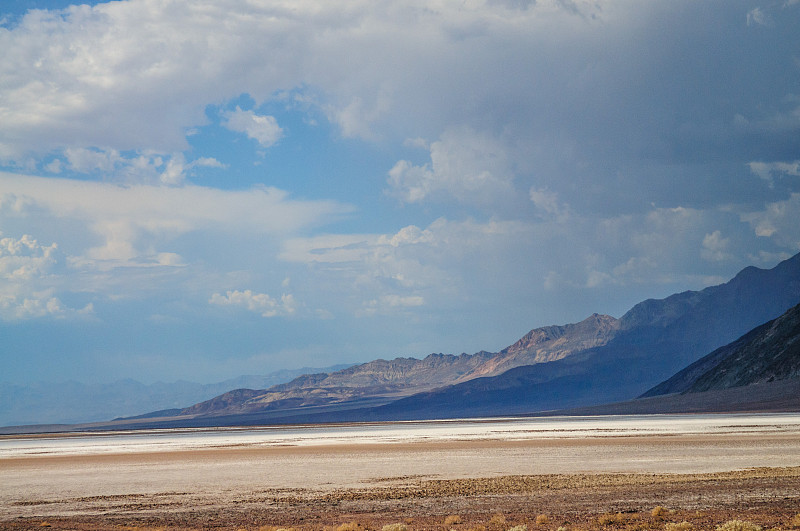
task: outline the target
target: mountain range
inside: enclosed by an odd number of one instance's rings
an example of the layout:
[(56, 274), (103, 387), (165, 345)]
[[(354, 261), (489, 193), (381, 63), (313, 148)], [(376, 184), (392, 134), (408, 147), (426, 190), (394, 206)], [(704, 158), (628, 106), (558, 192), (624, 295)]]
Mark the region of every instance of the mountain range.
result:
[(787, 411), (800, 411), (800, 304), (775, 319), (757, 327), (733, 342), (710, 353), (646, 392), (639, 398), (624, 402), (572, 410), (569, 414), (625, 414), (685, 412), (690, 413), (724, 411), (730, 412)]
[(432, 354), (421, 360), (413, 358), (380, 359), (327, 374), (310, 374), (265, 390), (238, 389), (183, 410), (180, 415), (226, 415), (281, 411), (294, 412), (316, 406), (335, 406), (338, 410), (380, 405), (411, 395), (484, 377), (497, 376), (515, 367), (551, 362), (565, 358), (584, 350), (606, 344), (615, 334), (619, 323), (613, 317), (595, 314), (580, 323), (561, 326), (550, 326), (533, 330), (520, 340), (498, 353), (482, 351), (472, 355), (466, 354), (456, 355)]
[(408, 358), (377, 360), (330, 373), (309, 374), (267, 389), (237, 389), (182, 410), (169, 421), (183, 425), (197, 425), (331, 421), (421, 419), (520, 414), (593, 406), (635, 399), (699, 359), (787, 311), (800, 301), (800, 254), (768, 270), (748, 266), (727, 283), (697, 291), (688, 291), (657, 300), (641, 301), (620, 318), (595, 314), (578, 323), (534, 329), (510, 346), (497, 353), (484, 352), (456, 355), (432, 354), (422, 359)]
[[(239, 387), (183, 408), (173, 408), (92, 426), (96, 428), (125, 428), (210, 426), (312, 422), (400, 420), (530, 414), (545, 414), (549, 412), (594, 413), (639, 413), (760, 409), (783, 409), (800, 408), (800, 369), (797, 338), (800, 319), (800, 253), (770, 269), (746, 268), (725, 284), (640, 302), (619, 318), (595, 314), (578, 323), (537, 328), (498, 353), (481, 351), (474, 354), (432, 354), (422, 359), (408, 358), (380, 359), (335, 370), (311, 371), (267, 388)], [(752, 386), (759, 386), (757, 396), (752, 399)]]

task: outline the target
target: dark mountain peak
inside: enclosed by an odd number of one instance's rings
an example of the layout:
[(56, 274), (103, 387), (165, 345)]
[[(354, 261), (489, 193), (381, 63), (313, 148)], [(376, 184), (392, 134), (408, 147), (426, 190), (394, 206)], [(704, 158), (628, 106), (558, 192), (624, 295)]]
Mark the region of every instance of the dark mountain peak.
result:
[(761, 274), (767, 270), (753, 266), (747, 266), (738, 273), (730, 282), (746, 282), (751, 280)]
[(645, 326), (666, 326), (682, 316), (690, 309), (696, 306), (704, 296), (704, 292), (692, 291), (687, 291), (671, 295), (663, 299), (648, 299), (637, 304), (620, 318), (620, 328), (624, 330)]
[[(800, 300), (800, 253), (781, 262), (771, 269), (763, 269), (752, 266), (745, 267), (730, 281), (698, 291), (686, 291), (671, 295), (663, 299), (649, 299), (637, 304), (620, 319), (620, 329), (625, 330), (643, 327), (665, 328), (687, 318), (696, 319), (700, 323), (718, 319), (720, 305), (726, 305), (734, 311), (727, 319), (731, 320), (728, 330), (748, 330), (779, 315), (775, 308), (786, 309)], [(726, 339), (723, 343), (734, 339), (735, 335)]]

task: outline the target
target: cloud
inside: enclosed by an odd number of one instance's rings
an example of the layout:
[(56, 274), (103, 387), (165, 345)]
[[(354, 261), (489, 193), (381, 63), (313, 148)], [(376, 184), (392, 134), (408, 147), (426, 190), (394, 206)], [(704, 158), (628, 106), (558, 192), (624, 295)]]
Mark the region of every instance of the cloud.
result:
[(91, 262), (101, 261), (130, 266), (140, 261), (145, 264), (153, 260), (158, 252), (172, 252), (167, 249), (151, 249), (154, 243), (167, 241), (192, 232), (203, 231), (237, 233), (244, 231), (255, 234), (284, 235), (328, 221), (348, 212), (350, 207), (331, 201), (302, 201), (290, 199), (286, 192), (274, 188), (262, 187), (238, 191), (226, 191), (198, 186), (168, 187), (148, 185), (121, 186), (109, 183), (38, 177), (0, 173), (0, 203), (21, 204), (19, 216), (37, 207), (60, 221), (71, 220), (84, 224), (85, 230), (100, 238), (100, 244), (87, 249), (77, 258)]
[[(66, 167), (78, 173), (100, 175), (110, 180), (114, 179), (126, 184), (161, 184), (171, 186), (178, 186), (184, 184), (188, 173), (195, 167), (225, 167), (222, 163), (211, 157), (200, 157), (188, 163), (183, 153), (178, 152), (168, 156), (156, 153), (141, 153), (126, 157), (115, 150), (102, 150), (94, 148), (67, 148), (62, 151), (66, 161)], [(45, 169), (54, 173), (61, 173), (61, 159), (55, 159)]]
[(339, 125), (343, 136), (349, 138), (363, 138), (371, 140), (375, 140), (377, 136), (373, 129), (373, 124), (391, 109), (392, 105), (389, 98), (384, 94), (380, 92), (375, 96), (375, 100), (370, 104), (365, 103), (363, 97), (355, 97), (343, 106), (329, 105), (323, 107), (331, 121)]
[(324, 286), (326, 297), (337, 302), (334, 312), (346, 311), (359, 316), (384, 315), (416, 308), (427, 311), (439, 311), (490, 298), (503, 296), (530, 282), (532, 258), (540, 236), (558, 238), (558, 232), (521, 222), (493, 220), (487, 222), (455, 221), (440, 218), (424, 228), (409, 224), (395, 233), (366, 235), (320, 235), (310, 238), (293, 238), (286, 241), (279, 257), (288, 262), (306, 263), (310, 268), (307, 280), (297, 283)]
[[(9, 157), (67, 147), (94, 147), (124, 151), (145, 149), (167, 154), (187, 148), (185, 130), (205, 123), (204, 106), (248, 93), (261, 102), (281, 91), (307, 86), (320, 96), (315, 104), (340, 126), (343, 136), (372, 137), (376, 128), (394, 122), (398, 114), (441, 116), (441, 112), (431, 113), (431, 101), (415, 108), (423, 94), (437, 87), (450, 90), (455, 108), (443, 108), (446, 114), (460, 111), (475, 98), (463, 89), (470, 82), (481, 98), (487, 96), (479, 81), (481, 67), (491, 63), (494, 49), (511, 45), (509, 60), (532, 43), (518, 28), (527, 23), (537, 27), (577, 16), (541, 1), (524, 12), (491, 5), (469, 7), (445, 4), (434, 6), (412, 1), (386, 6), (353, 0), (336, 7), (296, 1), (292, 6), (246, 4), (233, 0), (180, 2), (171, 6), (135, 1), (71, 7), (62, 11), (32, 11), (1, 37), (6, 60), (0, 63), (7, 104), (0, 109), (5, 134), (0, 134), (0, 154)], [(240, 113), (230, 124), (254, 129), (260, 120), (262, 132), (256, 135), (260, 142), (274, 142), (276, 129), (268, 118)], [(453, 55), (472, 54), (473, 65), (453, 61)], [(490, 48), (482, 52), (477, 39), (485, 37)], [(254, 123), (235, 125), (243, 117)], [(522, 55), (514, 63), (525, 65)]]
[(770, 16), (764, 12), (761, 8), (757, 7), (748, 12), (746, 17), (747, 25), (771, 26), (773, 22)]
[[(336, 6), (304, 1), (265, 5), (228, 0), (179, 1), (171, 4), (131, 1), (71, 7), (63, 11), (33, 11), (0, 35), (2, 95), (0, 106), (0, 158), (17, 162), (66, 149), (96, 150), (100, 153), (155, 153), (165, 158), (188, 149), (187, 132), (210, 124), (205, 108), (249, 94), (256, 104), (281, 102), (279, 95), (293, 90), (340, 128), (342, 136), (392, 143), (408, 138), (439, 139), (432, 143), (429, 163), (399, 158), (390, 175), (390, 191), (406, 203), (452, 199), (473, 204), (522, 179), (566, 198), (573, 208), (581, 208), (558, 179), (561, 174), (603, 203), (610, 193), (594, 183), (613, 177), (621, 166), (636, 172), (638, 164), (700, 164), (735, 155), (746, 160), (781, 161), (795, 148), (798, 123), (797, 104), (785, 99), (796, 91), (783, 73), (797, 52), (792, 45), (798, 10), (794, 4), (783, 5), (768, 36), (748, 31), (742, 20), (762, 21), (767, 8), (747, 10), (737, 6), (706, 9), (688, 2), (533, 2), (523, 7), (509, 2), (443, 3), (433, 6), (414, 0), (385, 4), (348, 0)], [(281, 137), (275, 118), (237, 108), (227, 122), (267, 147)], [(686, 197), (706, 198), (695, 192), (717, 178), (699, 170), (685, 179)], [(631, 194), (655, 195), (658, 188), (638, 182), (625, 183)], [(479, 164), (476, 168), (457, 167), (462, 155)], [(176, 182), (169, 171), (164, 181)]]
[(250, 110), (244, 111), (237, 106), (235, 110), (223, 114), (226, 119), (224, 126), (233, 131), (245, 133), (250, 138), (255, 140), (263, 147), (269, 147), (277, 143), (283, 135), (283, 131), (278, 125), (277, 121), (273, 116), (263, 115), (259, 115)]
[(224, 165), (215, 159), (208, 157), (201, 157), (189, 163), (187, 163), (182, 153), (176, 153), (166, 162), (159, 176), (159, 183), (170, 186), (178, 186), (184, 184), (189, 171), (196, 167), (207, 167), (224, 168)]
[(380, 237), (376, 235), (348, 234), (339, 234), (331, 235), (325, 234), (311, 237), (295, 238), (290, 238), (284, 241), (280, 258), (287, 261), (296, 262), (312, 263), (316, 262), (329, 263), (355, 262), (361, 261)]
[(109, 173), (113, 171), (122, 158), (117, 150), (101, 150), (73, 147), (64, 149), (64, 155), (70, 168), (80, 173), (101, 172)]
[(7, 237), (0, 239), (0, 276), (10, 281), (28, 280), (35, 276), (41, 276), (47, 274), (56, 263), (56, 252), (58, 247), (56, 243), (46, 246), (41, 245), (27, 233), (19, 239)]
[(436, 228), (421, 229), (412, 225), (390, 234), (372, 234), (350, 235), (343, 234), (319, 235), (308, 238), (292, 238), (285, 241), (279, 256), (283, 261), (306, 264), (312, 268), (305, 275), (311, 276), (298, 284), (311, 284), (317, 286), (317, 296), (321, 290), (325, 295), (321, 302), (335, 301), (335, 307), (325, 308), (330, 313), (346, 312), (359, 316), (385, 314), (420, 306), (427, 300), (426, 293), (440, 303), (444, 302), (442, 295), (448, 293), (452, 294), (461, 281), (457, 272), (449, 268), (441, 253), (449, 253), (452, 249)]
[(63, 257), (58, 253), (58, 244), (43, 245), (27, 233), (20, 238), (8, 237), (0, 238), (0, 308), (0, 319), (15, 321), (51, 316), (61, 318), (73, 316), (87, 315), (93, 313), (93, 305), (89, 303), (81, 309), (75, 309), (68, 307), (54, 294), (55, 290), (51, 285), (58, 282), (59, 273), (57, 269), (58, 263)]
[[(161, 314), (168, 305), (176, 315), (185, 315), (184, 301), (207, 300), (208, 286), (229, 286), (254, 280), (258, 275), (241, 272), (274, 261), (280, 240), (339, 218), (352, 208), (334, 201), (296, 201), (283, 191), (262, 186), (244, 190), (227, 191), (195, 186), (128, 185), (0, 173), (0, 223), (10, 236), (3, 238), (0, 256), (0, 285), (5, 318), (30, 318), (49, 314), (67, 317), (88, 304), (105, 316), (112, 306), (140, 301), (158, 305)], [(291, 309), (292, 298), (283, 300), (282, 312)], [(43, 244), (39, 241), (59, 242)]]
[(539, 189), (532, 187), (529, 192), (530, 198), (537, 209), (543, 216), (551, 217), (562, 222), (569, 218), (569, 207), (560, 203), (556, 194), (546, 189)]
[(398, 161), (389, 172), (388, 182), (391, 194), (408, 203), (413, 203), (431, 200), (455, 199), (462, 202), (477, 204), (491, 203), (510, 194), (514, 176), (510, 169), (507, 153), (502, 143), (489, 135), (477, 132), (469, 128), (455, 128), (444, 132), (439, 140), (430, 145), (430, 162), (419, 167), (406, 160)]
[(383, 314), (396, 313), (398, 309), (421, 307), (425, 304), (424, 298), (420, 296), (410, 296), (386, 295), (376, 299), (372, 299), (363, 303), (363, 308), (356, 312), (356, 316), (362, 317), (373, 316), (377, 314)]
[(35, 292), (29, 297), (21, 297), (0, 293), (0, 318), (7, 321), (16, 321), (47, 317), (63, 318), (87, 316), (92, 314), (94, 310), (93, 304), (89, 303), (81, 309), (74, 309), (66, 307), (58, 298), (51, 296), (51, 291)]
[(730, 239), (722, 237), (721, 231), (717, 230), (705, 235), (702, 242), (701, 256), (704, 260), (715, 261), (721, 261), (731, 258), (727, 251), (730, 244)]
[(765, 163), (767, 162), (755, 161), (749, 162), (748, 165), (752, 173), (773, 185), (774, 175), (785, 175), (789, 176), (800, 177), (800, 160), (796, 160), (792, 162), (780, 162), (780, 161)]
[(786, 200), (778, 201), (767, 204), (764, 210), (742, 214), (741, 219), (750, 225), (757, 236), (770, 239), (779, 245), (795, 251), (800, 250), (800, 226), (797, 222), (800, 217), (800, 193), (793, 193)]
[(223, 306), (241, 307), (253, 312), (258, 313), (263, 317), (271, 317), (291, 315), (296, 311), (296, 304), (292, 294), (285, 294), (281, 295), (280, 299), (275, 299), (264, 293), (255, 293), (250, 290), (239, 291), (238, 289), (233, 291), (227, 291), (225, 295), (218, 293), (214, 293), (209, 300), (209, 304)]

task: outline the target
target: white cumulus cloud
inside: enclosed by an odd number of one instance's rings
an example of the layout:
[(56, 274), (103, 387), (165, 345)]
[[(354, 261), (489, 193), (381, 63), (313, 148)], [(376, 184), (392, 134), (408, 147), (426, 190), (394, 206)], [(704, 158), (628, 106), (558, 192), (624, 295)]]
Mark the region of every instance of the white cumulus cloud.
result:
[(800, 193), (792, 193), (787, 199), (767, 204), (763, 210), (742, 214), (741, 218), (750, 225), (757, 236), (770, 239), (779, 245), (784, 246), (794, 251), (800, 250), (800, 225), (798, 221), (800, 217)]
[(701, 254), (702, 258), (709, 261), (721, 261), (730, 258), (728, 251), (730, 243), (730, 238), (724, 238), (720, 230), (716, 230), (711, 233), (706, 234), (703, 238)]
[(55, 254), (58, 246), (54, 243), (47, 245), (40, 245), (37, 241), (27, 234), (18, 239), (10, 237), (0, 238), (0, 276), (10, 281), (28, 280), (35, 276), (46, 275), (56, 262)]
[(283, 135), (283, 131), (273, 116), (263, 115), (259, 115), (250, 110), (245, 111), (237, 106), (235, 110), (224, 114), (225, 119), (224, 126), (233, 131), (245, 133), (248, 137), (255, 140), (263, 147), (269, 147), (275, 144)]
[(508, 196), (512, 189), (513, 173), (510, 168), (506, 149), (502, 143), (489, 135), (477, 132), (469, 128), (455, 128), (444, 132), (440, 139), (430, 144), (430, 162), (420, 166), (405, 160), (398, 161), (389, 172), (388, 182), (391, 194), (408, 203), (454, 198), (465, 203), (486, 204)]
[(264, 317), (271, 317), (291, 315), (296, 311), (296, 303), (292, 294), (284, 294), (278, 299), (273, 298), (267, 294), (263, 293), (256, 293), (251, 290), (246, 290), (242, 291), (238, 290), (228, 291), (223, 295), (219, 293), (214, 293), (209, 300), (210, 304), (222, 306), (240, 307), (252, 312), (258, 313)]
[(47, 245), (41, 244), (31, 236), (26, 234), (19, 238), (9, 237), (0, 237), (0, 314), (0, 320), (23, 320), (49, 316), (62, 318), (66, 317), (91, 314), (94, 306), (90, 303), (81, 309), (68, 308), (56, 295), (53, 284), (58, 284), (61, 276), (55, 269), (61, 257), (58, 252), (58, 245), (54, 243)]
[(62, 318), (91, 315), (94, 310), (92, 302), (80, 309), (67, 308), (58, 298), (51, 295), (51, 291), (33, 293), (29, 296), (24, 297), (0, 293), (0, 318), (10, 321), (23, 320), (47, 317)]

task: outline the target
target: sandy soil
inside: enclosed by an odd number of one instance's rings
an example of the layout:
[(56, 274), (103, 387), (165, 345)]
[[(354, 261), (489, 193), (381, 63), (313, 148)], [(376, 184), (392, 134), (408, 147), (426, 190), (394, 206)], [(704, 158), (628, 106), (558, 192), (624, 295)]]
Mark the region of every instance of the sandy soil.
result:
[[(355, 522), (364, 528), (375, 529), (390, 523), (402, 522), (414, 529), (504, 529), (524, 524), (530, 529), (665, 529), (665, 524), (688, 521), (698, 529), (710, 529), (732, 518), (747, 519), (767, 529), (800, 527), (800, 458), (800, 440), (792, 434), (669, 436), (523, 441), (483, 441), (284, 448), (222, 448), (199, 451), (59, 457), (32, 457), (0, 460), (0, 529), (29, 529), (33, 528), (80, 529), (164, 528), (177, 529), (255, 529), (277, 527), (320, 529)], [(662, 514), (651, 514), (656, 506), (666, 507)]]

